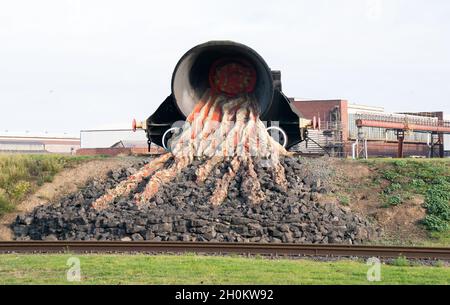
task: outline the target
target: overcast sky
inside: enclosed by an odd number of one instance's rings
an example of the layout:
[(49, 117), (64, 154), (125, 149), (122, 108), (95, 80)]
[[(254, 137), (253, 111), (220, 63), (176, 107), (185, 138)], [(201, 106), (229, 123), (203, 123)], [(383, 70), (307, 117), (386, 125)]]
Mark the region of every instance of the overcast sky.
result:
[(264, 57), (271, 68), (281, 70), (284, 90), (288, 96), (316, 99), (343, 98), (355, 103), (385, 107), (387, 111), (425, 111), (442, 110), (450, 114), (450, 1), (377, 0), (331, 1), (231, 1), (124, 1), (0, 0), (0, 130), (43, 132), (77, 132), (81, 129), (119, 127), (128, 127), (133, 117), (147, 118), (170, 93), (170, 80), (173, 69), (179, 58), (194, 45), (210, 40), (225, 39), (234, 40), (251, 46)]

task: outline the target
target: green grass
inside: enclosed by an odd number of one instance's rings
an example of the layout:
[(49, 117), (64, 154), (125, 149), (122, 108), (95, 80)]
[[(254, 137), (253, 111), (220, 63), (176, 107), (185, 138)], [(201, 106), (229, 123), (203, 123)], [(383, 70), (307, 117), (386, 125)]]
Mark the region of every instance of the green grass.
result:
[(345, 206), (348, 206), (350, 203), (350, 197), (346, 195), (339, 195), (338, 197), (339, 203)]
[(445, 247), (449, 247), (450, 245), (450, 230), (446, 230), (448, 231), (438, 232), (429, 232), (430, 238), (426, 241), (417, 246), (421, 246), (428, 247), (428, 246), (433, 247), (433, 246), (438, 247), (442, 246)]
[(450, 245), (450, 230), (446, 232), (432, 232), (431, 235), (432, 237), (441, 243), (446, 245)]
[[(367, 279), (366, 275), (369, 268), (364, 262), (349, 261), (325, 262), (320, 262), (308, 260), (271, 260), (258, 258), (199, 256), (190, 254), (182, 256), (109, 255), (79, 255), (81, 271), (81, 284), (371, 284)], [(0, 256), (0, 284), (69, 284), (66, 279), (66, 273), (69, 268), (66, 264), (70, 254), (53, 255), (18, 255), (8, 254)], [(377, 284), (450, 284), (450, 268), (441, 263), (438, 267), (402, 265), (403, 266), (381, 265), (381, 274), (382, 280)]]
[(395, 266), (403, 267), (407, 266), (411, 266), (411, 263), (407, 258), (403, 257), (399, 257), (395, 259), (394, 259), (391, 264)]
[(450, 229), (450, 160), (446, 159), (375, 159), (364, 162), (379, 173), (373, 179), (384, 186), (380, 195), (386, 208), (399, 205), (416, 195), (422, 195), (425, 197), (424, 206), (427, 211), (427, 217), (421, 222), (429, 231), (436, 232), (448, 232)]
[(47, 155), (30, 155), (8, 154), (0, 154), (0, 217), (6, 213), (14, 210), (15, 206), (29, 194), (33, 192), (37, 187), (42, 185), (47, 182), (51, 182), (56, 174), (64, 168), (70, 167), (83, 161), (92, 159), (93, 157), (58, 155), (51, 154)]

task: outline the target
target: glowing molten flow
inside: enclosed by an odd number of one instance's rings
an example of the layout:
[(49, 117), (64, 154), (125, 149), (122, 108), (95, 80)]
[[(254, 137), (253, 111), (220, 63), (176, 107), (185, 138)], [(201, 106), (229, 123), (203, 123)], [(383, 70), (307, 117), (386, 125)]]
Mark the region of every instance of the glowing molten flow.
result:
[(172, 138), (169, 142), (170, 152), (159, 157), (148, 164), (127, 180), (121, 183), (114, 189), (108, 190), (105, 195), (96, 200), (93, 205), (97, 208), (104, 208), (116, 198), (128, 194), (135, 189), (138, 184), (146, 178), (150, 178), (143, 192), (135, 194), (134, 198), (137, 204), (146, 204), (155, 196), (161, 185), (171, 181), (196, 158), (203, 161), (196, 171), (197, 176), (196, 183), (203, 183), (214, 168), (220, 163), (225, 162), (229, 163), (228, 172), (217, 182), (209, 203), (219, 206), (227, 196), (229, 185), (240, 169), (244, 170), (242, 185), (245, 190), (244, 196), (250, 204), (259, 204), (264, 198), (254, 166), (254, 158), (265, 160), (266, 166), (273, 167), (273, 178), (275, 183), (282, 187), (286, 187), (286, 181), (284, 169), (279, 162), (279, 156), (288, 154), (286, 150), (270, 136), (259, 116), (257, 102), (251, 93), (254, 89), (255, 81), (254, 70), (248, 67), (245, 62), (239, 64), (220, 61), (213, 65), (210, 75), (211, 90), (207, 90), (192, 112), (187, 118), (184, 124)]

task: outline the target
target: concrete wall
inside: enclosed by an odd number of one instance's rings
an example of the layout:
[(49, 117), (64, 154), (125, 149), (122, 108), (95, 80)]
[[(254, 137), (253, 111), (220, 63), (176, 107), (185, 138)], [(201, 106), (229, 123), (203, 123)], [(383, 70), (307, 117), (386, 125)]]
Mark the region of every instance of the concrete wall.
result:
[(69, 153), (73, 154), (74, 153), (80, 148), (80, 145), (68, 144), (45, 144), (45, 150), (52, 153), (62, 153), (66, 154)]
[(28, 152), (26, 151), (34, 152), (38, 151), (42, 152), (45, 151), (45, 147), (43, 143), (35, 142), (37, 143), (17, 142), (11, 142), (1, 141), (0, 139), (0, 151), (16, 152)]

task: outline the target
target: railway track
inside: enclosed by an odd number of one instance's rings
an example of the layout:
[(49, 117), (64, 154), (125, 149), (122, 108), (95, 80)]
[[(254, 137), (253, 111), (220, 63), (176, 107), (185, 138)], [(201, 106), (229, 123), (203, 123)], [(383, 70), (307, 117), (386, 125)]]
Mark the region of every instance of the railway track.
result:
[(335, 245), (291, 244), (233, 243), (205, 243), (183, 242), (125, 242), (103, 241), (4, 241), (0, 243), (0, 253), (61, 253), (65, 252), (80, 253), (191, 253), (214, 254), (241, 254), (275, 256), (282, 256), (337, 257), (366, 257), (395, 258), (400, 256), (412, 259), (429, 259), (450, 261), (450, 248), (400, 247), (375, 246)]

